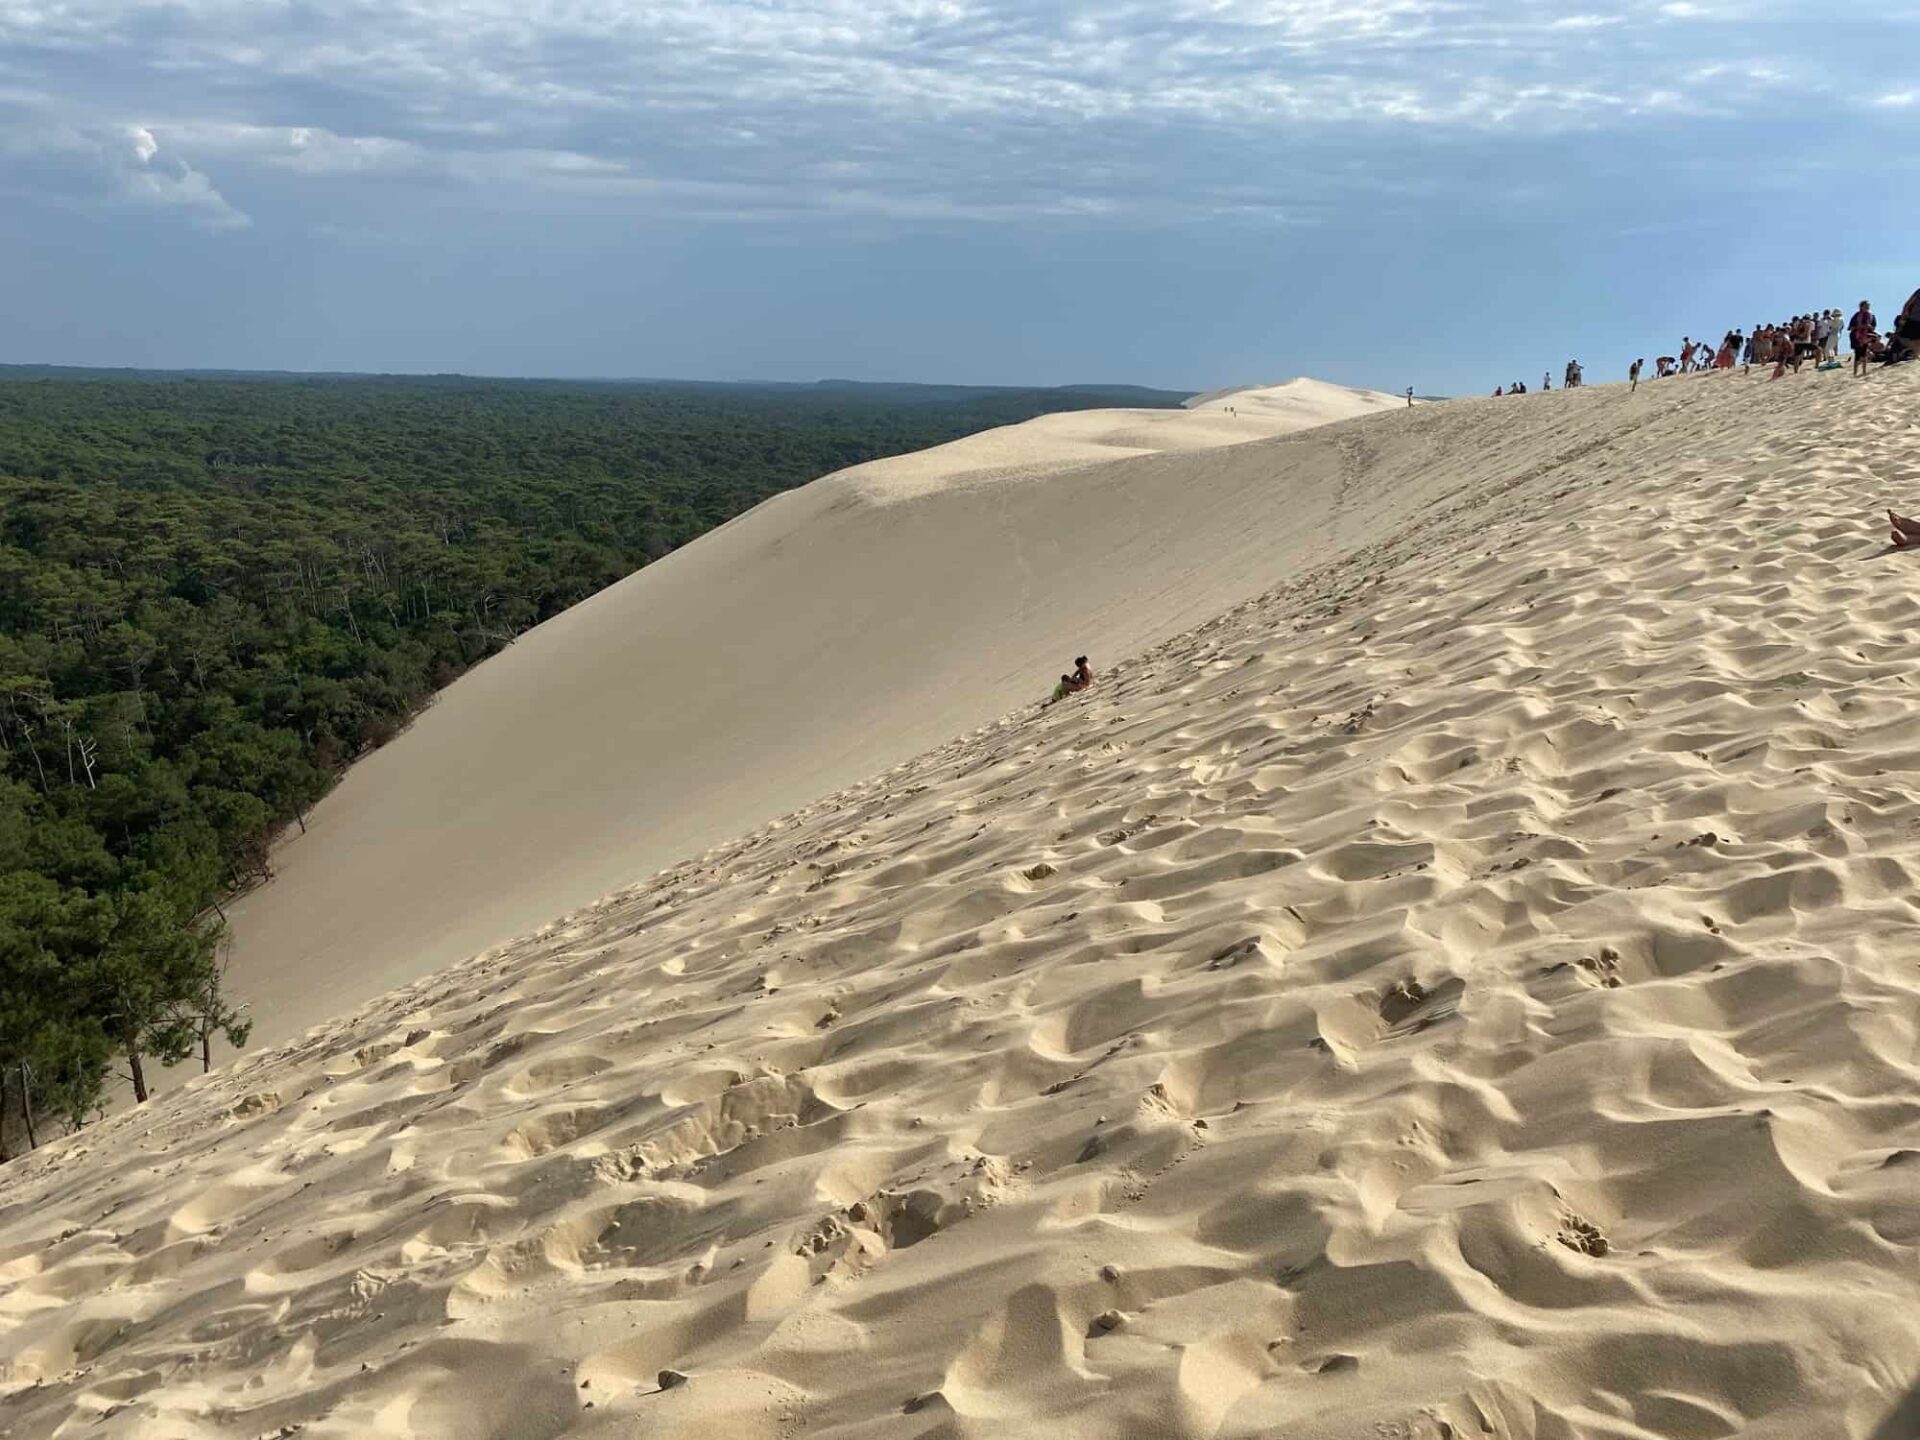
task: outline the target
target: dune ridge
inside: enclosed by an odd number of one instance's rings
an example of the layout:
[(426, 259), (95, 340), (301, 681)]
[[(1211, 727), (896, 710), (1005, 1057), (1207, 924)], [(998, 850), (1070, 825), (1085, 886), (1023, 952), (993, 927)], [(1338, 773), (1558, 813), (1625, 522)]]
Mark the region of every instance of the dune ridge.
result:
[(1359, 540), (1341, 557), (1144, 651), (1070, 705), (1009, 715), (494, 950), (14, 1164), (0, 1183), (0, 1424), (12, 1435), (862, 1437), (1840, 1437), (1893, 1440), (1920, 1391), (1920, 980), (1911, 949), (1920, 808), (1912, 792), (1914, 557), (1882, 552), (1870, 507), (1915, 485), (1913, 375), (1769, 386), (1728, 376), (1423, 409), (1279, 442), (1329, 460)]
[(937, 491), (1015, 480), (1035, 480), (1070, 470), (1139, 456), (1211, 450), (1288, 435), (1336, 422), (1406, 407), (1405, 398), (1298, 377), (1280, 384), (1237, 387), (1192, 397), (1182, 409), (1115, 409), (1062, 412), (987, 431), (915, 453), (872, 462), (843, 471), (831, 479), (881, 503), (910, 499)]

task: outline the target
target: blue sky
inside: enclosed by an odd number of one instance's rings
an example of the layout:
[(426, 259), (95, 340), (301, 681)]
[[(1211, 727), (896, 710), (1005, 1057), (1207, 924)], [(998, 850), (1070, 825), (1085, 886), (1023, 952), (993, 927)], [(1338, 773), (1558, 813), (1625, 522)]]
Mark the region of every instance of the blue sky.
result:
[(1920, 280), (1920, 4), (1913, 0), (1505, 0), (673, 0), (0, 0), (0, 361), (533, 374), (1048, 383), (1106, 380), (1200, 388), (1311, 373), (1350, 383), (1464, 393), (1582, 359), (1596, 380), (1694, 334), (1825, 304), (1895, 307)]

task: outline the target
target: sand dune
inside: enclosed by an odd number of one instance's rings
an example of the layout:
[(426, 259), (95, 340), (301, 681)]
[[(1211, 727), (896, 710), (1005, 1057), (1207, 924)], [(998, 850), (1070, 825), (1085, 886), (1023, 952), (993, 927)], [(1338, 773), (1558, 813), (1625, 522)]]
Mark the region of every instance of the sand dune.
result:
[[(1001, 719), (571, 916), (10, 1166), (0, 1184), (0, 1430), (12, 1436), (923, 1437), (1618, 1440), (1909, 1436), (1920, 1396), (1920, 982), (1913, 951), (1920, 835), (1912, 648), (1920, 557), (1882, 551), (1871, 507), (1917, 487), (1914, 374), (1773, 384), (1727, 376), (1419, 410), (1179, 464), (1232, 474), (1250, 457), (1326, 502), (1316, 523), (1348, 553), (1125, 662), (1075, 703)], [(1213, 489), (1252, 520), (1273, 499)]]
[(1076, 653), (1127, 654), (1265, 588), (1308, 555), (1333, 554), (1366, 536), (1338, 506), (1344, 474), (1337, 452), (1243, 449), (1231, 464), (1194, 472), (1160, 454), (1241, 445), (1402, 401), (1309, 380), (1235, 396), (1236, 410), (1098, 411), (1052, 416), (845, 472), (774, 500), (541, 627), (449, 689), (404, 737), (356, 767), (277, 857), (278, 879), (233, 907), (235, 989), (253, 1006), (258, 1040), (277, 1039), (600, 896), (613, 888), (1044, 694)]

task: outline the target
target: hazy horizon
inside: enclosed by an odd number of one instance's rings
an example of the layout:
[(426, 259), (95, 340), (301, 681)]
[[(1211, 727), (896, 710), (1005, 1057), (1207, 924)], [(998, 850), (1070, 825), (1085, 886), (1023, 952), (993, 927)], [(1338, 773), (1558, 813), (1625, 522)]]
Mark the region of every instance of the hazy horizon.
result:
[(153, 366), (102, 364), (75, 365), (35, 360), (0, 360), (0, 371), (69, 371), (105, 374), (133, 373), (188, 376), (279, 377), (327, 379), (461, 379), (481, 381), (569, 384), (738, 386), (743, 387), (801, 388), (837, 385), (907, 387), (938, 389), (1079, 390), (1135, 390), (1189, 396), (1205, 393), (1196, 387), (1142, 385), (1128, 380), (1085, 380), (1043, 384), (1012, 382), (959, 382), (936, 378), (909, 377), (877, 380), (828, 375), (799, 379), (778, 379), (750, 376), (690, 376), (664, 375), (495, 373), (455, 370), (313, 370), (271, 366), (242, 367), (221, 365)]

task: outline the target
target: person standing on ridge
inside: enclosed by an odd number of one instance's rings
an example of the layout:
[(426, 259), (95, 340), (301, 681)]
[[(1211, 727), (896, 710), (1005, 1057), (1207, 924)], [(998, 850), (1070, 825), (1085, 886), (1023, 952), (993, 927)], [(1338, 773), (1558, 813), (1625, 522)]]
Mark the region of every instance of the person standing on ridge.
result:
[(1644, 357), (1636, 359), (1631, 365), (1629, 373), (1630, 385), (1630, 393), (1636, 392), (1644, 362)]
[(1853, 355), (1853, 375), (1862, 377), (1866, 374), (1877, 336), (1877, 317), (1873, 314), (1868, 301), (1862, 299), (1849, 324), (1849, 337)]

